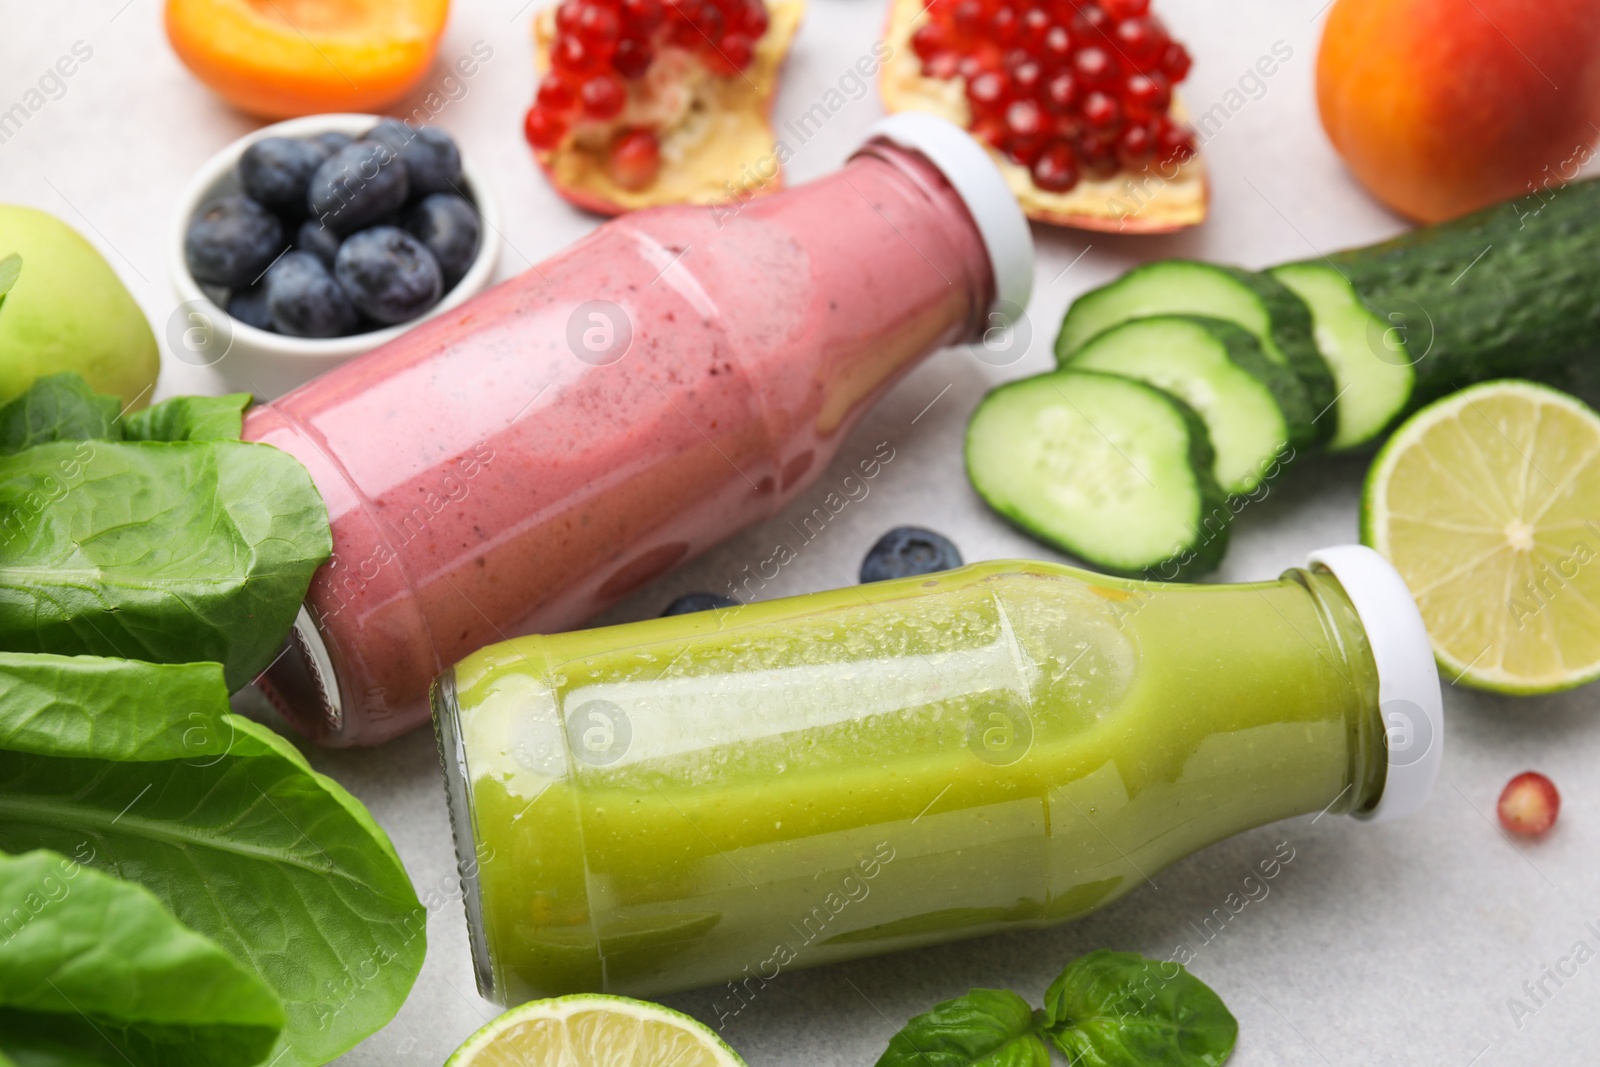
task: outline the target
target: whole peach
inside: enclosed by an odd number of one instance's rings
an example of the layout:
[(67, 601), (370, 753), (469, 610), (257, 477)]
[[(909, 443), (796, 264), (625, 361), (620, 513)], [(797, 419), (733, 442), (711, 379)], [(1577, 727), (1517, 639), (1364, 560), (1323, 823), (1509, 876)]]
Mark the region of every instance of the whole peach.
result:
[(1592, 0), (1336, 0), (1325, 27), (1318, 60), (1318, 101), (1324, 129), (1352, 171), (1375, 196), (1401, 214), (1426, 222), (1444, 220), (1569, 179), (1588, 158), (1600, 132), (1600, 4)]

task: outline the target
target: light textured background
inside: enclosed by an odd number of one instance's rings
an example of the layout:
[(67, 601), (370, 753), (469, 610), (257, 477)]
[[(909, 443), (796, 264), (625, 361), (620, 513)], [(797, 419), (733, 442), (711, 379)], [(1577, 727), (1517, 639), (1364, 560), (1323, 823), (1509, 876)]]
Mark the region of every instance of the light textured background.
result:
[[(1345, 818), (1299, 819), (1251, 832), (1178, 864), (1100, 915), (1048, 932), (1001, 936), (819, 970), (785, 973), (727, 1027), (727, 1038), (754, 1065), (872, 1063), (903, 1019), (972, 986), (1009, 986), (1034, 999), (1070, 958), (1102, 945), (1164, 957), (1282, 841), (1296, 851), (1264, 900), (1249, 905), (1200, 951), (1192, 969), (1222, 994), (1241, 1024), (1234, 1066), (1402, 1064), (1448, 1067), (1592, 1063), (1600, 962), (1586, 962), (1540, 1006), (1521, 990), (1583, 940), (1600, 950), (1600, 848), (1600, 782), (1592, 772), (1600, 741), (1595, 690), (1520, 701), (1448, 689), (1448, 748), (1438, 791), (1422, 815), (1402, 824), (1374, 828)], [(1053, 555), (988, 515), (962, 477), (959, 444), (967, 415), (990, 383), (1045, 369), (1054, 326), (1072, 296), (1143, 259), (1182, 253), (1258, 266), (1384, 237), (1402, 227), (1352, 184), (1320, 132), (1311, 92), (1321, 0), (1163, 0), (1158, 7), (1198, 59), (1185, 95), (1196, 112), (1222, 101), (1241, 105), (1206, 148), (1215, 181), (1213, 217), (1203, 229), (1171, 238), (1116, 238), (1040, 229), (1032, 348), (1010, 368), (989, 368), (963, 349), (939, 353), (898, 386), (846, 442), (835, 465), (790, 511), (805, 514), (880, 440), (893, 443), (897, 459), (764, 591), (774, 597), (851, 583), (863, 551), (890, 525), (919, 522), (949, 534), (969, 559)], [(256, 122), (225, 107), (187, 74), (165, 44), (158, 0), (0, 0), (0, 111), (14, 103), (76, 40), (88, 43), (94, 56), (0, 151), (0, 201), (34, 204), (73, 223), (107, 254), (161, 332), (174, 307), (163, 259), (173, 202), (195, 166)], [(474, 991), (432, 736), (421, 732), (373, 751), (311, 753), (312, 762), (350, 787), (387, 827), (430, 909), (428, 961), (408, 1003), (391, 1025), (339, 1062), (352, 1065), (436, 1064), (494, 1012)], [(555, 197), (537, 173), (519, 132), (532, 78), (525, 0), (458, 0), (439, 57), (447, 63), (485, 40), (494, 55), (438, 118), (489, 175), (506, 214), (502, 278), (522, 270), (596, 225)], [(1361, 459), (1309, 462), (1239, 521), (1222, 580), (1271, 578), (1318, 546), (1355, 539)], [(812, 0), (776, 105), (779, 122), (809, 108), (878, 37), (882, 0)], [(781, 515), (653, 585), (606, 616), (609, 622), (649, 616), (682, 591), (719, 588), (770, 552), (786, 521)], [(1495, 798), (1508, 777), (1531, 766), (1550, 774), (1565, 794), (1562, 823), (1548, 841), (1514, 847), (1492, 823)], [(874, 95), (847, 104), (790, 164), (796, 181), (834, 168), (881, 110)], [(1226, 94), (1280, 40), (1294, 53), (1253, 98)], [(167, 355), (159, 394), (214, 390), (208, 373)], [(711, 1021), (714, 990), (671, 996), (671, 1005)], [(1517, 1028), (1506, 1001), (1515, 995), (1537, 1011)]]

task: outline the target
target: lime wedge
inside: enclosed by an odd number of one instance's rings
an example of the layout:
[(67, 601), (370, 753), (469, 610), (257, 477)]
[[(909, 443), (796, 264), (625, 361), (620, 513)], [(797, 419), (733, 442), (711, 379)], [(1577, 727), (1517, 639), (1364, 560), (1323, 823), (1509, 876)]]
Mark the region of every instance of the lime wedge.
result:
[(1408, 582), (1426, 622), (1441, 669), (1460, 684), (1503, 693), (1536, 694), (1566, 689), (1600, 678), (1600, 415), (1570, 395), (1527, 382), (1507, 380), (1482, 383), (1425, 407), (1405, 422), (1380, 452), (1367, 476), (1362, 507), (1362, 541), (1390, 559)]
[(444, 1067), (616, 1067), (745, 1067), (744, 1062), (710, 1028), (688, 1016), (659, 1005), (623, 997), (595, 994), (578, 994), (527, 1003), (507, 1011), (471, 1036), (450, 1058)]

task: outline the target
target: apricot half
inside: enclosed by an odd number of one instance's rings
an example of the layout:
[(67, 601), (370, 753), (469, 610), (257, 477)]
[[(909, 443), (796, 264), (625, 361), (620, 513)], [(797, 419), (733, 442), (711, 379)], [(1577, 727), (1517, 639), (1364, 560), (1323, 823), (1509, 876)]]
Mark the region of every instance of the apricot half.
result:
[[(527, 132), (539, 165), (561, 197), (584, 209), (608, 216), (666, 203), (716, 204), (742, 200), (781, 188), (785, 151), (777, 142), (770, 118), (781, 69), (804, 12), (804, 0), (742, 0), (761, 32), (748, 42), (745, 56), (729, 53), (725, 36), (719, 50), (705, 37), (674, 38), (680, 4), (653, 5), (666, 19), (651, 24), (649, 49), (635, 70), (617, 54), (590, 74), (554, 75), (559, 19), (606, 18), (585, 9), (611, 10), (606, 0), (571, 0), (541, 12), (534, 22), (535, 62), (542, 79), (540, 94), (529, 114)], [(600, 119), (592, 115), (594, 86), (621, 94), (603, 108)], [(578, 85), (572, 99), (551, 102), (568, 82)], [(630, 17), (654, 0), (643, 0), (624, 13)]]
[[(1016, 138), (1011, 106), (1004, 109), (1002, 119), (976, 117), (972, 101), (984, 89), (964, 75), (953, 54), (940, 56), (926, 38), (957, 33), (964, 5), (952, 1), (953, 14), (932, 26), (946, 0), (892, 0), (884, 37), (892, 52), (880, 75), (880, 92), (886, 111), (920, 110), (936, 114), (972, 131), (989, 152), (1030, 219), (1094, 231), (1154, 234), (1171, 232), (1199, 224), (1208, 214), (1209, 190), (1205, 167), (1190, 138), (1186, 151), (1162, 156), (1154, 146), (1143, 157), (1117, 146), (1117, 153), (1096, 170), (1079, 169), (1085, 130), (1071, 135), (1060, 131), (1082, 114), (1088, 95), (1101, 95), (1096, 107), (1127, 107), (1129, 80), (1148, 73), (1166, 110), (1142, 124), (1150, 129), (1183, 130), (1186, 114), (1175, 96), (1166, 97), (1171, 83), (1188, 70), (1185, 52), (1176, 79), (1163, 75), (1159, 58), (1134, 66), (1138, 52), (1126, 41), (1110, 37), (1103, 44), (1083, 34), (1081, 21), (1070, 31), (1050, 7), (1000, 0), (984, 0), (990, 28), (1009, 18), (1018, 38), (1031, 30), (1042, 59), (1025, 58), (1006, 74), (993, 69), (986, 76), (1015, 87), (1021, 68), (1030, 63), (1042, 69), (1031, 75), (1037, 87), (1019, 96), (1023, 120), (1040, 124), (1039, 134)], [(1116, 5), (1104, 1), (1077, 5), (1080, 14), (1090, 7), (1106, 33), (1118, 33), (1124, 21), (1138, 32), (1164, 32), (1149, 13), (1148, 0), (1126, 0)], [(992, 69), (1012, 47), (983, 36), (992, 30), (979, 28), (960, 43), (966, 62), (987, 57)], [(1030, 167), (999, 146), (1008, 140), (1039, 153), (1038, 143), (1051, 144), (1061, 162), (1054, 175), (1036, 159)], [(1045, 62), (1069, 73), (1071, 94), (1055, 112), (1042, 105), (1052, 76)], [(1098, 62), (1112, 65), (1104, 89), (1085, 87), (1081, 74)], [(1136, 124), (1130, 112), (1109, 118), (1106, 137), (1124, 135)], [(930, 76), (930, 69), (947, 62), (946, 76)], [(1045, 187), (1039, 176), (1054, 178), (1055, 189)], [(1060, 54), (1047, 55), (1054, 41), (1059, 41)]]
[(1328, 17), (1319, 51), (1317, 77), (1319, 110), (1326, 133), (1353, 173), (1377, 198), (1401, 214), (1425, 223), (1451, 219), (1503, 200), (1558, 185), (1576, 175), (1600, 133), (1600, 6), (1592, 0), (1337, 0)]
[(449, 0), (168, 0), (164, 17), (169, 40), (181, 60), (206, 85), (240, 110), (264, 117), (285, 118), (324, 112), (358, 112), (380, 110), (406, 94), (430, 68), (448, 14)]

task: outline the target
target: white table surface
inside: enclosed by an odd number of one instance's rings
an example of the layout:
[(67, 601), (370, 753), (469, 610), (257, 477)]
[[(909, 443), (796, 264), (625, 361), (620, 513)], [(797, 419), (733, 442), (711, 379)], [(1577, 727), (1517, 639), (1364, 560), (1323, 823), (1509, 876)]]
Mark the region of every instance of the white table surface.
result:
[[(1592, 772), (1600, 740), (1594, 688), (1539, 700), (1446, 690), (1448, 742), (1441, 780), (1428, 808), (1406, 823), (1372, 827), (1344, 817), (1301, 818), (1247, 833), (1179, 863), (1098, 915), (1046, 932), (1001, 936), (784, 975), (727, 1025), (726, 1038), (754, 1065), (871, 1064), (904, 1019), (972, 986), (1005, 986), (1036, 999), (1067, 960), (1101, 946), (1166, 957), (1181, 939), (1198, 947), (1192, 970), (1221, 994), (1241, 1024), (1233, 1067), (1398, 1064), (1450, 1067), (1592, 1063), (1600, 963), (1590, 961), (1536, 1002), (1523, 989), (1583, 942), (1600, 951), (1600, 777)], [(1196, 112), (1219, 102), (1243, 103), (1205, 147), (1214, 177), (1214, 212), (1204, 228), (1169, 238), (1118, 238), (1039, 228), (1032, 348), (1012, 367), (990, 368), (962, 349), (937, 354), (901, 383), (849, 438), (834, 465), (788, 512), (807, 513), (877, 441), (891, 441), (898, 458), (763, 592), (774, 597), (851, 583), (866, 547), (893, 524), (924, 524), (950, 535), (968, 559), (1056, 556), (988, 514), (962, 477), (959, 446), (966, 417), (989, 384), (1046, 369), (1054, 327), (1072, 296), (1141, 260), (1179, 253), (1258, 266), (1384, 237), (1403, 225), (1367, 198), (1342, 169), (1317, 123), (1312, 89), (1321, 0), (1158, 0), (1158, 8), (1198, 60), (1184, 95)], [(159, 0), (0, 0), (0, 110), (10, 106), (77, 40), (93, 48), (92, 58), (0, 150), (0, 202), (26, 202), (64, 217), (105, 252), (161, 333), (176, 304), (164, 267), (163, 243), (179, 191), (199, 162), (258, 123), (222, 104), (188, 74), (165, 43)], [(495, 1011), (475, 993), (433, 738), (423, 731), (371, 751), (310, 751), (312, 761), (363, 799), (392, 836), (421, 894), (431, 901), (428, 960), (406, 1006), (391, 1024), (338, 1062), (355, 1065), (436, 1064)], [(484, 40), (494, 55), (437, 118), (488, 173), (505, 211), (503, 278), (554, 252), (597, 223), (558, 200), (537, 172), (519, 130), (533, 82), (525, 0), (458, 0), (439, 55), (447, 63)], [(1239, 519), (1221, 580), (1271, 578), (1318, 546), (1355, 539), (1361, 459), (1308, 462)], [(779, 122), (809, 108), (878, 37), (883, 0), (812, 0), (776, 103)], [(682, 591), (723, 588), (745, 565), (767, 557), (787, 519), (783, 514), (658, 581), (604, 617), (611, 622), (650, 616)], [(1564, 792), (1562, 823), (1545, 842), (1514, 845), (1492, 823), (1497, 792), (1512, 775), (1530, 767), (1547, 772)], [(847, 104), (790, 163), (792, 181), (834, 168), (881, 110), (874, 94)], [(1207, 945), (1193, 930), (1282, 841), (1295, 853), (1264, 899), (1248, 905)], [(217, 389), (209, 373), (165, 354), (159, 396)], [(1226, 94), (1280, 40), (1294, 53), (1251, 99)], [(715, 990), (667, 997), (670, 1005), (712, 1022)], [(1514, 996), (1536, 1011), (1516, 1024), (1507, 1001)]]

